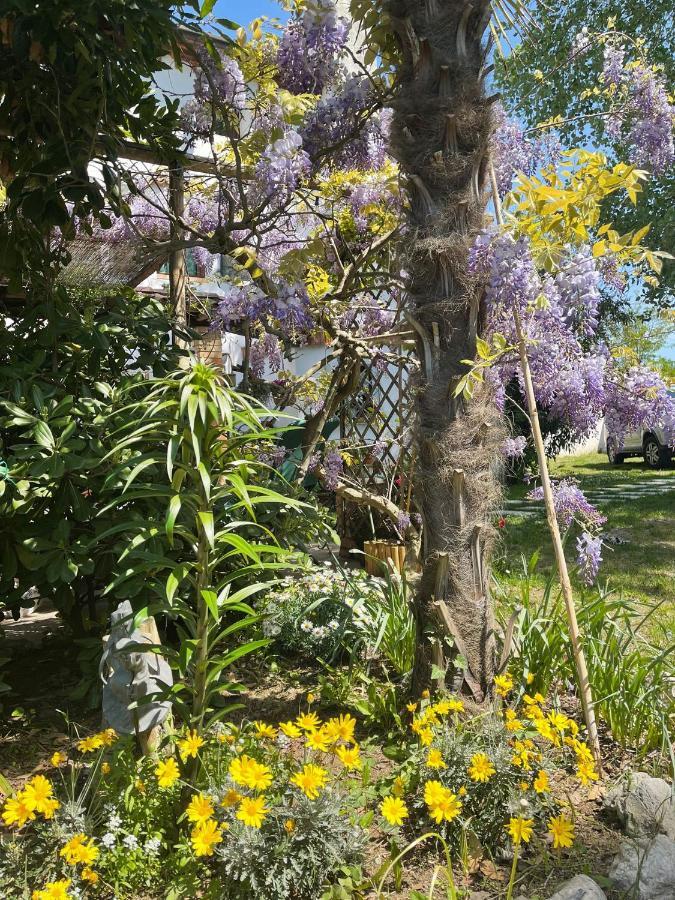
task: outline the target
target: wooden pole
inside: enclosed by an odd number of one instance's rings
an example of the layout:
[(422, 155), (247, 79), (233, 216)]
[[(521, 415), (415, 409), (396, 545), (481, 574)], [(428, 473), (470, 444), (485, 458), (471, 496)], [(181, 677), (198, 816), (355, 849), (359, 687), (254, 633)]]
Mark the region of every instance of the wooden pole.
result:
[[(187, 276), (185, 252), (182, 248), (171, 251), (169, 259), (169, 297), (171, 313), (175, 324), (174, 331), (174, 341), (177, 346), (184, 348), (189, 348), (189, 343), (176, 332), (185, 331), (188, 323), (187, 306)], [(169, 169), (169, 205), (172, 213), (171, 234), (172, 241), (179, 242), (184, 238), (184, 230), (179, 223), (184, 217), (185, 198), (184, 172), (180, 164), (174, 162)], [(181, 367), (187, 368), (188, 360), (186, 356), (181, 363)]]
[[(532, 433), (538, 461), (548, 526), (551, 535), (568, 621), (569, 630), (579, 685), (580, 697), (591, 750), (599, 769), (602, 762), (592, 695), (585, 656), (581, 642), (572, 588), (555, 509), (554, 499), (543, 438), (541, 430), (524, 332), (518, 310), (514, 307), (514, 318), (518, 348)], [(490, 162), (490, 177), (497, 222), (501, 226), (503, 222), (501, 207), (494, 168)]]

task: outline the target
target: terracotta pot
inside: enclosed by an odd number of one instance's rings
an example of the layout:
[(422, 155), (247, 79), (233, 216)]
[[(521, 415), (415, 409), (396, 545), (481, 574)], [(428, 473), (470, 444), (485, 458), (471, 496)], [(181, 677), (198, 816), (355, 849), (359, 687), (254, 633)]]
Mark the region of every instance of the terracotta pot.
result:
[(365, 565), (366, 572), (371, 575), (381, 575), (386, 572), (388, 559), (399, 573), (404, 573), (406, 549), (403, 543), (384, 540), (364, 541)]

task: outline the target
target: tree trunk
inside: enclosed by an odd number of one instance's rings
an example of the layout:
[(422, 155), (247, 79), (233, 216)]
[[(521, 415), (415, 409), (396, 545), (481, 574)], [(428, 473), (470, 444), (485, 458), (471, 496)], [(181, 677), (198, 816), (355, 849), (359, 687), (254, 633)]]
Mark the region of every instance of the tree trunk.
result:
[(462, 361), (475, 357), (482, 285), (467, 272), (468, 252), (477, 232), (484, 227), (491, 121), (490, 103), (485, 97), (482, 79), (485, 54), (481, 39), (489, 21), (490, 5), (483, 0), (472, 4), (446, 0), (394, 0), (391, 13), (402, 56), (392, 132), (392, 150), (406, 179), (409, 199), (408, 309), (410, 322), (416, 330), (421, 369), (416, 398), (418, 455), (414, 489), (424, 520), (423, 572), (415, 604), (419, 644), (412, 684), (414, 692), (444, 683), (437, 670), (460, 655), (463, 669), (453, 681), (455, 689), (464, 683), (479, 703), (489, 694), (495, 670), (494, 618), (489, 589), (489, 556), (496, 534), (492, 521), (500, 494), (493, 467), (504, 430), (487, 388), (476, 392), (470, 403), (454, 396), (454, 388), (466, 368)]

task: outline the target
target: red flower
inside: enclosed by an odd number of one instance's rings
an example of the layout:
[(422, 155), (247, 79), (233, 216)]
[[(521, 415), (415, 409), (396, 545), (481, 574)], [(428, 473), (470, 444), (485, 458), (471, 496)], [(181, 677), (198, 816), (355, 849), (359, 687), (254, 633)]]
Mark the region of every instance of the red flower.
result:
[(500, 517), (498, 521), (498, 527), (501, 529), (505, 528), (506, 524), (506, 520), (504, 517)]

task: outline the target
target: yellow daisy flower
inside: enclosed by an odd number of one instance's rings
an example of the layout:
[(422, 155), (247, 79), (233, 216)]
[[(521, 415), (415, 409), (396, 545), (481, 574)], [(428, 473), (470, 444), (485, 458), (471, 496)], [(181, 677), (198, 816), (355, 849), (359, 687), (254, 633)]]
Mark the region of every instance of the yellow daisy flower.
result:
[(508, 825), (505, 826), (515, 846), (521, 845), (521, 842), (528, 843), (533, 833), (533, 819), (528, 819), (521, 817), (511, 817)]
[(473, 781), (480, 782), (486, 782), (494, 775), (496, 771), (492, 763), (485, 753), (477, 753), (471, 759), (471, 764), (468, 769), (469, 776)]
[(291, 721), (280, 723), (279, 728), (288, 738), (292, 739), (296, 739), (300, 737), (302, 733), (301, 729), (297, 725)]
[(328, 780), (328, 771), (316, 765), (306, 764), (301, 771), (292, 776), (290, 780), (294, 785), (301, 789), (310, 800), (316, 799)]
[(43, 889), (32, 891), (31, 900), (71, 900), (73, 895), (69, 893), (69, 889), (72, 882), (71, 879), (63, 879), (53, 882), (48, 882)]
[(441, 753), (438, 749), (433, 748), (429, 750), (426, 762), (426, 766), (429, 768), (434, 768), (441, 769), (447, 767)]
[(544, 770), (540, 770), (533, 783), (533, 787), (537, 793), (546, 793), (550, 791), (549, 777), (547, 772)]
[(3, 822), (8, 827), (16, 826), (21, 829), (28, 821), (35, 819), (35, 812), (26, 801), (23, 792), (19, 792), (15, 797), (8, 798), (5, 803), (2, 815)]
[(247, 755), (243, 754), (242, 756), (233, 758), (230, 763), (228, 771), (230, 776), (235, 783), (241, 784), (255, 790), (264, 790), (272, 783), (273, 777), (270, 769)]
[[(55, 808), (58, 808), (58, 802), (53, 799), (53, 788), (48, 779), (41, 775), (37, 775), (28, 781), (22, 792), (26, 805), (36, 812), (41, 813), (49, 812), (51, 817)], [(57, 803), (56, 807), (53, 806), (54, 802)]]
[(264, 739), (268, 739), (272, 740), (276, 738), (277, 734), (277, 730), (273, 726), (263, 722), (255, 722), (254, 725), (257, 737)]
[(600, 778), (595, 768), (594, 762), (583, 759), (579, 759), (578, 762), (577, 773), (576, 773), (582, 785), (587, 786), (592, 781), (596, 781)]
[(204, 740), (195, 729), (188, 732), (186, 737), (178, 741), (179, 754), (184, 762), (188, 757), (196, 758), (200, 748), (204, 745)]
[(193, 796), (186, 810), (186, 814), (189, 821), (198, 824), (206, 821), (212, 817), (214, 812), (214, 808), (210, 798), (201, 793)]
[(196, 856), (212, 856), (214, 846), (222, 841), (222, 830), (214, 819), (210, 819), (195, 826), (191, 834), (191, 843)]
[(92, 884), (96, 884), (99, 880), (99, 874), (89, 867), (84, 867), (79, 876), (84, 880)]
[(321, 724), (320, 720), (317, 714), (313, 712), (301, 714), (296, 718), (295, 723), (299, 728), (306, 732), (310, 732), (319, 728)]
[(561, 814), (556, 817), (549, 818), (548, 823), (548, 832), (553, 839), (553, 845), (554, 849), (567, 848), (572, 846), (574, 838), (574, 826), (573, 822)]
[(331, 742), (337, 742), (339, 739), (346, 743), (355, 743), (354, 732), (356, 724), (356, 720), (350, 715), (346, 714), (328, 720), (325, 727), (325, 733)]
[(425, 783), (424, 798), (428, 808), (430, 815), (438, 825), (444, 820), (451, 821), (461, 813), (462, 807), (462, 803), (458, 799), (456, 795), (438, 781), (429, 781)]
[(422, 746), (428, 746), (432, 743), (434, 735), (432, 730), (427, 727), (421, 729), (418, 735)]
[(174, 757), (169, 757), (168, 759), (160, 761), (155, 768), (155, 773), (159, 787), (165, 789), (172, 787), (175, 782), (180, 778), (180, 771), (177, 763)]
[(67, 757), (63, 752), (57, 751), (53, 753), (50, 761), (53, 767), (58, 767), (62, 764), (67, 761)]
[(79, 740), (76, 745), (78, 750), (83, 753), (93, 752), (98, 749), (104, 746), (103, 741), (100, 735), (95, 735)]
[(242, 800), (242, 795), (238, 791), (234, 789), (229, 789), (225, 794), (222, 799), (221, 804), (224, 808), (228, 808), (236, 805)]
[(403, 820), (408, 817), (408, 809), (405, 803), (399, 797), (391, 796), (387, 796), (382, 802), (380, 806), (381, 813), (384, 819), (390, 824), (399, 826), (403, 824)]
[(512, 677), (508, 674), (503, 675), (498, 675), (494, 677), (495, 690), (500, 697), (505, 698), (512, 689), (514, 685)]
[(236, 814), (237, 819), (241, 821), (247, 826), (256, 828), (260, 828), (269, 811), (265, 804), (265, 798), (263, 794), (256, 797), (243, 797)]
[(353, 747), (341, 746), (335, 747), (335, 754), (347, 770), (357, 770), (362, 768), (362, 762), (360, 756), (360, 749), (358, 745), (351, 746)]
[(326, 734), (324, 728), (318, 730), (312, 731), (307, 734), (306, 747), (314, 751), (327, 752), (331, 742)]
[(69, 865), (83, 864), (89, 866), (98, 858), (99, 852), (92, 838), (88, 838), (84, 833), (80, 833), (71, 838), (62, 848), (59, 853)]

